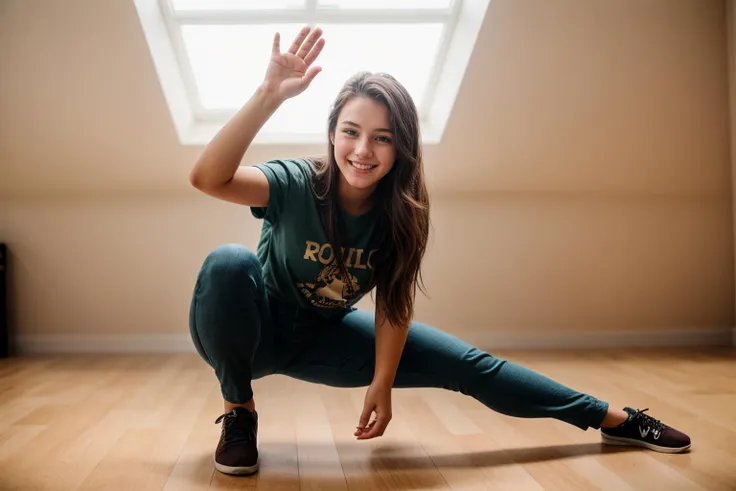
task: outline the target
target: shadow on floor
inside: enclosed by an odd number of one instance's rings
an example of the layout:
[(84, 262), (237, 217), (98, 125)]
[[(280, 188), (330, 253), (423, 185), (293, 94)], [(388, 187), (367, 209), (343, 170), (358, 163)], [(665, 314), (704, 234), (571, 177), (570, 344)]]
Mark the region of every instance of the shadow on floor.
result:
[[(396, 490), (447, 488), (447, 483), (440, 471), (455, 469), (483, 469), (505, 466), (627, 452), (646, 451), (638, 448), (609, 446), (598, 443), (570, 444), (443, 454), (429, 456), (410, 445), (383, 445), (368, 449), (357, 446), (338, 446), (339, 461), (332, 445), (318, 445), (300, 444), (298, 452), (293, 444), (268, 442), (261, 445), (261, 471), (254, 476), (244, 477), (227, 476), (214, 471), (213, 479), (217, 481), (242, 479), (259, 481), (256, 488), (300, 489), (300, 484), (308, 482), (310, 489), (363, 489), (386, 488)], [(467, 480), (478, 480), (478, 475), (468, 474)], [(309, 457), (300, 462), (296, 454)], [(459, 475), (454, 475), (454, 480), (461, 479)]]

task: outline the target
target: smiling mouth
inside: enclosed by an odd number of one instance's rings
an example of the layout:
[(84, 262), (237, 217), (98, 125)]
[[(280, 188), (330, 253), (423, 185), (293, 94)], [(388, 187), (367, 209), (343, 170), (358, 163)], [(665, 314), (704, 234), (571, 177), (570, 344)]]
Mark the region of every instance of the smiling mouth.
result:
[(361, 164), (351, 161), (349, 161), (350, 165), (354, 168), (360, 171), (364, 172), (368, 172), (378, 166), (371, 165)]

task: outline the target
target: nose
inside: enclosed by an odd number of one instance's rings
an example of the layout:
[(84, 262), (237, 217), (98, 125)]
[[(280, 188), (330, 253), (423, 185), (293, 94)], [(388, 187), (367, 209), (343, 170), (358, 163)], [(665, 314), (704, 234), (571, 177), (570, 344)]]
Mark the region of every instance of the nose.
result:
[(367, 138), (361, 138), (359, 142), (356, 144), (355, 151), (356, 155), (360, 158), (369, 158), (372, 154), (371, 140)]

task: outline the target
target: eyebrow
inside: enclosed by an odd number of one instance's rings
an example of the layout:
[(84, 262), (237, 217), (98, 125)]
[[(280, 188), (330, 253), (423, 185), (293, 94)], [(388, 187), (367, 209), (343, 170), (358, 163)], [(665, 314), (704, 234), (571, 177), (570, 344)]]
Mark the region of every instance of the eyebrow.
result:
[[(357, 123), (347, 120), (342, 122), (342, 124), (344, 124), (357, 127), (358, 128), (362, 128)], [(378, 132), (382, 132), (391, 133), (393, 132), (389, 129), (385, 128), (378, 128), (374, 131)]]

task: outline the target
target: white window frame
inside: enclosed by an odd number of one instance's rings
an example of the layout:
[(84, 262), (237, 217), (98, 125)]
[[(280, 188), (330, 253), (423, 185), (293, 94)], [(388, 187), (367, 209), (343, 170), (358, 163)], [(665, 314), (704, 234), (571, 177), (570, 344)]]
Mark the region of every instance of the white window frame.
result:
[[(441, 140), (488, 6), (489, 0), (453, 0), (448, 9), (364, 9), (349, 9), (317, 8), (317, 0), (306, 0), (305, 8), (292, 8), (273, 10), (204, 10), (175, 12), (171, 7), (170, 0), (134, 0), (158, 75), (180, 142), (185, 145), (202, 145), (208, 143), (233, 114), (229, 111), (206, 109), (200, 104), (192, 71), (186, 52), (180, 26), (187, 24), (236, 24), (291, 23), (314, 25), (341, 23), (384, 24), (396, 22), (411, 23), (442, 22), (444, 26), (437, 56), (431, 69), (431, 75), (423, 99), (417, 102), (421, 120), (422, 137), (425, 144), (438, 144)], [(321, 125), (316, 125), (315, 133), (299, 134), (269, 133), (261, 130), (252, 144), (323, 144), (325, 139), (324, 131)]]

